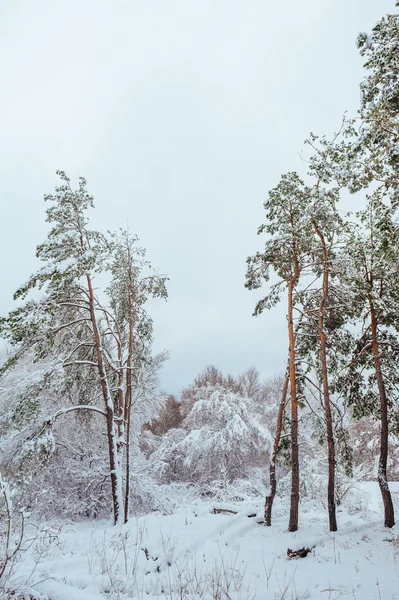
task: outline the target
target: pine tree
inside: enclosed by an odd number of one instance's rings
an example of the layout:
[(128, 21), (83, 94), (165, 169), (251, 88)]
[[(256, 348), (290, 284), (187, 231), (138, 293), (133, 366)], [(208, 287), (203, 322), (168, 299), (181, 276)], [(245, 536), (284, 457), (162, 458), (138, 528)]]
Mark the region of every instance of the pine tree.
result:
[(399, 200), (399, 125), (398, 121), (399, 111), (399, 12), (384, 17), (375, 25), (370, 34), (362, 33), (358, 36), (357, 42), (362, 56), (366, 58), (364, 66), (367, 74), (361, 85), (362, 100), (360, 112), (360, 126), (358, 132), (358, 141), (355, 147), (355, 161), (358, 167), (356, 171), (362, 175), (363, 183), (373, 181), (383, 184), (389, 192), (392, 201), (396, 204)]
[(111, 274), (111, 281), (107, 291), (113, 316), (115, 314), (115, 327), (110, 323), (108, 333), (116, 344), (117, 364), (115, 368), (117, 378), (118, 450), (121, 463), (125, 454), (125, 476), (124, 518), (126, 523), (129, 516), (130, 479), (130, 443), (132, 406), (135, 390), (141, 387), (141, 374), (147, 370), (142, 368), (145, 363), (153, 362), (149, 350), (151, 346), (153, 334), (152, 320), (144, 308), (149, 298), (167, 298), (166, 282), (167, 277), (152, 272), (152, 265), (145, 257), (145, 249), (137, 245), (138, 239), (127, 230), (122, 230), (117, 234), (113, 234), (107, 245), (110, 258), (109, 267)]
[(270, 286), (269, 293), (257, 303), (254, 314), (257, 315), (272, 307), (279, 301), (281, 293), (285, 289), (287, 293), (287, 312), (289, 355), (289, 371), (291, 406), (291, 445), (292, 479), (289, 531), (296, 531), (298, 527), (299, 489), (298, 419), (297, 371), (296, 356), (296, 339), (294, 319), (294, 310), (298, 295), (298, 287), (300, 280), (311, 264), (312, 249), (308, 241), (312, 239), (312, 229), (309, 211), (310, 206), (308, 190), (296, 173), (289, 173), (282, 176), (280, 182), (270, 193), (264, 204), (266, 212), (266, 223), (259, 227), (258, 234), (265, 233), (269, 234), (264, 250), (247, 259), (246, 288), (257, 289), (270, 280), (272, 271), (277, 275), (278, 281)]
[[(29, 292), (35, 288), (44, 289), (44, 296), (39, 300), (28, 300), (2, 321), (2, 332), (12, 343), (33, 349), (39, 358), (51, 354), (57, 358), (59, 367), (76, 373), (83, 369), (94, 372), (97, 390), (103, 401), (103, 410), (90, 404), (81, 404), (58, 411), (42, 426), (48, 429), (56, 418), (72, 411), (93, 410), (103, 415), (106, 421), (109, 462), (114, 521), (119, 524), (125, 518), (122, 468), (126, 445), (125, 424), (130, 432), (130, 417), (133, 392), (133, 382), (138, 391), (145, 389), (143, 374), (152, 360), (149, 351), (153, 325), (142, 307), (148, 296), (166, 296), (165, 278), (154, 275), (139, 279), (144, 262), (135, 258), (143, 255), (143, 249), (135, 250), (135, 239), (125, 235), (121, 241), (114, 236), (108, 239), (102, 234), (89, 228), (87, 211), (95, 205), (93, 199), (86, 190), (86, 181), (81, 177), (77, 191), (73, 189), (65, 172), (59, 172), (62, 183), (53, 194), (44, 197), (50, 205), (47, 211), (47, 220), (52, 226), (46, 241), (37, 247), (37, 257), (45, 264), (15, 293), (15, 298), (25, 300)], [(95, 276), (108, 271), (111, 276), (110, 287), (101, 295), (94, 289)], [(129, 472), (126, 481), (127, 499), (129, 495)]]
[(399, 381), (397, 373), (399, 319), (397, 312), (399, 297), (399, 289), (397, 285), (397, 272), (399, 261), (398, 240), (398, 230), (393, 220), (392, 209), (385, 200), (381, 187), (369, 195), (367, 208), (358, 213), (359, 223), (352, 225), (344, 257), (342, 257), (343, 269), (341, 277), (343, 284), (348, 286), (352, 292), (351, 312), (361, 326), (360, 334), (356, 336), (346, 376), (342, 378), (339, 387), (346, 395), (355, 410), (355, 415), (362, 416), (369, 414), (378, 415), (381, 424), (378, 480), (383, 501), (385, 526), (390, 527), (394, 526), (394, 510), (388, 483), (387, 471), (390, 410), (394, 410), (394, 399), (396, 395), (396, 387)]
[(316, 279), (304, 294), (303, 300), (305, 304), (303, 314), (304, 320), (300, 338), (302, 342), (302, 349), (306, 348), (306, 353), (311, 355), (314, 351), (314, 341), (316, 341), (317, 355), (315, 363), (318, 383), (320, 380), (324, 408), (328, 454), (328, 507), (330, 531), (337, 531), (335, 496), (335, 446), (329, 374), (328, 356), (331, 350), (330, 330), (336, 328), (338, 324), (333, 322), (334, 308), (340, 298), (340, 293), (338, 287), (332, 285), (332, 280), (336, 273), (334, 262), (337, 250), (342, 244), (342, 220), (339, 215), (337, 208), (340, 196), (339, 187), (324, 187), (321, 182), (327, 178), (322, 170), (323, 166), (313, 161), (311, 173), (317, 177), (315, 185), (309, 189), (309, 196), (312, 203), (311, 220), (314, 236), (314, 261), (312, 269)]
[[(37, 257), (45, 264), (15, 294), (15, 299), (25, 299), (28, 293), (36, 287), (45, 288), (46, 296), (34, 305), (40, 321), (35, 331), (40, 343), (58, 344), (68, 348), (69, 352), (63, 358), (63, 366), (96, 369), (103, 399), (106, 418), (112, 497), (115, 522), (120, 522), (123, 508), (122, 479), (117, 457), (117, 431), (115, 425), (115, 413), (109, 374), (106, 367), (105, 346), (103, 342), (102, 320), (103, 314), (93, 286), (93, 278), (100, 270), (106, 247), (104, 235), (88, 228), (87, 210), (94, 206), (93, 199), (86, 190), (86, 181), (81, 177), (77, 191), (72, 189), (69, 178), (64, 172), (58, 172), (62, 182), (53, 195), (46, 195), (45, 200), (50, 203), (46, 219), (52, 226), (46, 241), (37, 247)], [(30, 321), (30, 308), (33, 303), (29, 302), (9, 315), (8, 328), (12, 335), (12, 341), (17, 341), (18, 330)], [(25, 342), (29, 341), (24, 333)]]

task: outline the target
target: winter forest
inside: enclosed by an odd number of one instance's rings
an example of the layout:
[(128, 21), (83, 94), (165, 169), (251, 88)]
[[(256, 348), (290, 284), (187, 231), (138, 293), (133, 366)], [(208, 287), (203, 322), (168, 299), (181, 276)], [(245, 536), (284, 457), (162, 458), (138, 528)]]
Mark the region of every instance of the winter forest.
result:
[(246, 275), (240, 284), (255, 294), (254, 319), (267, 325), (279, 305), (286, 317), (279, 335), (287, 350), (279, 372), (265, 378), (255, 366), (231, 375), (216, 364), (198, 365), (198, 376), (178, 393), (162, 389), (160, 381), (170, 352), (154, 350), (155, 323), (151, 307), (168, 300), (168, 265), (140, 240), (124, 214), (118, 230), (96, 229), (96, 203), (88, 181), (58, 170), (58, 187), (46, 192), (40, 209), (48, 236), (37, 240), (38, 269), (14, 292), (14, 308), (0, 319), (0, 597), (9, 600), (77, 600), (147, 598), (223, 600), (399, 599), (399, 455), (399, 3), (368, 32), (358, 34), (357, 45), (363, 64), (358, 112), (343, 115), (332, 136), (310, 132), (290, 171), (277, 176), (263, 203), (263, 222), (253, 224), (253, 244), (247, 248)]

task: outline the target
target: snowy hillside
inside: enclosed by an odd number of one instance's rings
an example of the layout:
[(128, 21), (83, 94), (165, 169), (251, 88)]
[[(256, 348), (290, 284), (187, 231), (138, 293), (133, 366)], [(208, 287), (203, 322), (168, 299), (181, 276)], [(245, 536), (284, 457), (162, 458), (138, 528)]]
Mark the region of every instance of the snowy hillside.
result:
[[(390, 532), (381, 526), (381, 510), (378, 486), (373, 483), (364, 484), (356, 499), (362, 503), (362, 513), (346, 509), (338, 513), (339, 533), (329, 534), (326, 516), (313, 511), (302, 514), (299, 532), (287, 533), (287, 516), (278, 504), (273, 526), (269, 529), (256, 522), (262, 518), (262, 506), (246, 503), (237, 505), (205, 504), (188, 505), (171, 515), (151, 514), (132, 520), (129, 525), (118, 527), (105, 523), (66, 523), (43, 526), (24, 558), (16, 567), (13, 576), (14, 583), (30, 575), (30, 587), (49, 600), (125, 600), (132, 598), (165, 599), (275, 600), (320, 599), (393, 600), (399, 598), (399, 538), (394, 529)], [(287, 559), (287, 548), (298, 549), (303, 547), (313, 548), (306, 558)], [(238, 514), (213, 514), (214, 507), (238, 511)], [(394, 495), (399, 500), (399, 485), (395, 484)], [(256, 511), (258, 517), (247, 517)]]

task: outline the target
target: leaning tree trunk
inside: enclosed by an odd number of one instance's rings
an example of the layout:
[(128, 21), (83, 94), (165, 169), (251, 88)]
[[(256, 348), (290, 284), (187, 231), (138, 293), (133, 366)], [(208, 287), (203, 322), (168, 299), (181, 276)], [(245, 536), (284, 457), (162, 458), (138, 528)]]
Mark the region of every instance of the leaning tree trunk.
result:
[(294, 275), (288, 286), (288, 326), (289, 348), (289, 371), (291, 403), (291, 453), (292, 471), (291, 490), (290, 513), (288, 530), (294, 533), (298, 528), (299, 506), (299, 464), (298, 441), (298, 406), (297, 393), (296, 370), (296, 360), (295, 335), (293, 317), (293, 294), (295, 285), (299, 275), (299, 269), (296, 260)]
[(388, 482), (387, 475), (388, 445), (389, 428), (388, 427), (388, 405), (385, 386), (381, 366), (381, 362), (379, 353), (378, 334), (378, 329), (374, 305), (371, 298), (369, 301), (372, 337), (372, 348), (375, 373), (378, 387), (380, 403), (381, 435), (380, 433), (380, 451), (378, 475), (378, 480), (384, 507), (384, 522), (385, 526), (390, 528), (394, 526), (395, 522), (394, 517), (394, 509)]
[(328, 377), (326, 340), (325, 329), (325, 317), (329, 292), (329, 262), (328, 251), (323, 234), (313, 221), (314, 228), (321, 241), (323, 253), (323, 284), (322, 297), (319, 309), (319, 322), (318, 327), (319, 331), (320, 351), (321, 366), (323, 393), (324, 406), (326, 421), (326, 427), (328, 451), (328, 490), (327, 497), (328, 503), (329, 525), (330, 531), (334, 532), (337, 531), (335, 496), (335, 448), (331, 407)]
[(270, 479), (270, 493), (266, 496), (264, 517), (266, 526), (271, 526), (272, 513), (272, 509), (277, 487), (276, 472), (276, 461), (280, 442), (283, 423), (283, 418), (286, 404), (289, 380), (289, 372), (287, 368), (287, 374), (285, 378), (282, 395), (277, 417), (277, 424), (273, 447), (273, 452), (270, 461), (269, 475)]
[(94, 338), (97, 364), (102, 393), (105, 405), (107, 428), (107, 435), (109, 455), (111, 486), (114, 520), (114, 524), (120, 523), (123, 517), (123, 505), (122, 486), (120, 465), (118, 460), (117, 433), (115, 430), (115, 418), (113, 402), (109, 387), (104, 364), (100, 335), (95, 313), (95, 301), (91, 278), (87, 275), (87, 282), (88, 286), (90, 315)]

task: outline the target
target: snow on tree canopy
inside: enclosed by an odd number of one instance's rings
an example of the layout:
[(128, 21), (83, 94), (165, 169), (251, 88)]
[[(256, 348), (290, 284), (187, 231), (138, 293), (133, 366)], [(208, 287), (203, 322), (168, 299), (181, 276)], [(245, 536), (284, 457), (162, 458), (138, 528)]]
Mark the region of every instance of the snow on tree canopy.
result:
[(182, 424), (183, 431), (176, 437), (174, 429), (163, 436), (161, 446), (156, 453), (162, 461), (166, 456), (174, 455), (182, 470), (188, 470), (192, 477), (199, 475), (199, 479), (204, 482), (223, 477), (232, 480), (242, 475), (248, 456), (252, 457), (270, 448), (271, 436), (269, 431), (258, 419), (254, 400), (240, 395), (219, 385), (202, 387), (197, 391), (194, 405)]

